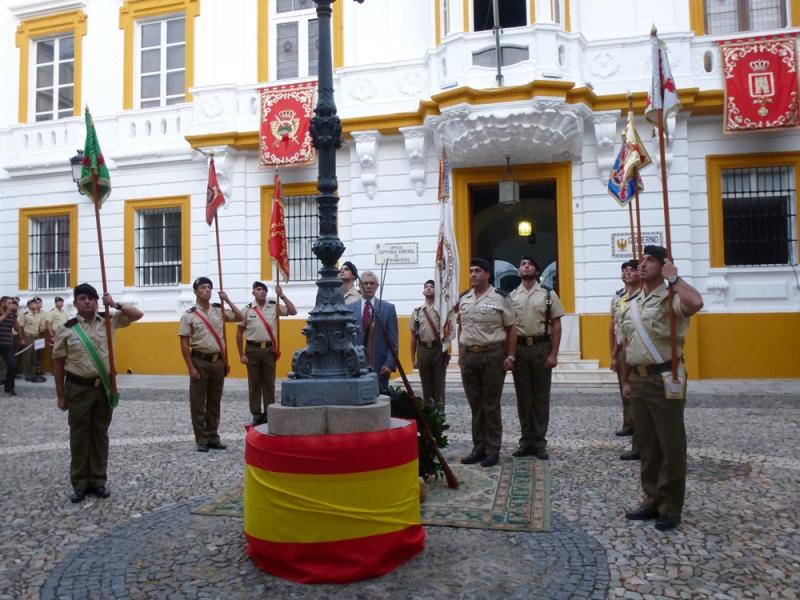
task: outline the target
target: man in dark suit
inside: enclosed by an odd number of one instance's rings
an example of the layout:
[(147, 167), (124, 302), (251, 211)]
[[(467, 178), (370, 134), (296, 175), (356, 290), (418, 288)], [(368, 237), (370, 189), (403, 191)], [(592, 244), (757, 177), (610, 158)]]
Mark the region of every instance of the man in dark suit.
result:
[[(398, 327), (395, 306), (388, 302), (375, 298), (379, 285), (376, 275), (371, 271), (366, 271), (361, 274), (360, 281), (362, 298), (348, 305), (352, 312), (358, 326), (357, 344), (365, 346), (369, 364), (379, 376), (379, 387), (381, 391), (388, 387), (389, 375), (396, 370), (397, 366), (390, 348), (396, 353), (398, 349)], [(384, 326), (388, 337), (384, 335)]]

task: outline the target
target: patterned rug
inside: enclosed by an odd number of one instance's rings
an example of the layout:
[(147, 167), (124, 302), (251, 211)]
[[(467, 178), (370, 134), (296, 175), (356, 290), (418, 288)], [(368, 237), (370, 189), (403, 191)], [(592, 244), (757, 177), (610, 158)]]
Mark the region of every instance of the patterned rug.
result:
[[(550, 475), (548, 462), (528, 458), (522, 459), (502, 458), (497, 468), (486, 468), (456, 464), (450, 465), (460, 482), (459, 488), (450, 490), (443, 479), (431, 483), (421, 506), (422, 521), (424, 525), (519, 531), (550, 531)], [(240, 486), (195, 509), (194, 513), (204, 515), (242, 517), (242, 491)]]

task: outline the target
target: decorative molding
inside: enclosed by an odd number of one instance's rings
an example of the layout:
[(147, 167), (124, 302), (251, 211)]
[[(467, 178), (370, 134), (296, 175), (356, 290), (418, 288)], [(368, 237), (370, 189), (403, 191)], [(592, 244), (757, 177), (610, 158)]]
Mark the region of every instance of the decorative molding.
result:
[(399, 86), (399, 91), (403, 94), (409, 96), (418, 97), (421, 95), (427, 84), (426, 79), (417, 71), (409, 71), (400, 79)]
[(620, 64), (620, 50), (617, 48), (612, 48), (608, 49), (604, 49), (589, 56), (588, 62), (589, 70), (593, 76), (603, 78), (608, 78), (618, 71)]
[(599, 174), (603, 185), (607, 185), (610, 174), (620, 142), (620, 137), (617, 133), (617, 125), (621, 112), (620, 110), (608, 110), (610, 111), (596, 112), (591, 115), (594, 128), (596, 147), (596, 158)]
[(425, 148), (426, 128), (422, 126), (420, 127), (408, 127), (400, 128), (409, 162), (409, 174), (416, 193), (420, 197), (424, 194), (425, 186)]
[(706, 290), (710, 297), (711, 304), (723, 306), (726, 305), (727, 295), (730, 285), (727, 280), (725, 274), (719, 274), (710, 276), (706, 285)]
[(460, 105), (443, 111), (440, 116), (429, 117), (426, 121), (432, 124), (454, 167), (464, 167), (503, 163), (506, 156), (514, 164), (549, 163), (578, 159), (582, 156), (584, 120), (592, 114), (589, 108), (582, 104), (569, 104), (558, 98), (550, 97), (537, 97), (529, 101), (500, 105)]
[(352, 132), (352, 137), (355, 143), (356, 151), (361, 170), (361, 181), (369, 198), (373, 199), (377, 190), (377, 159), (378, 141), (380, 137), (380, 133), (375, 129), (370, 131), (364, 131)]
[(350, 91), (350, 94), (353, 99), (362, 102), (375, 96), (376, 90), (374, 85), (371, 80), (365, 77), (359, 77), (354, 81)]

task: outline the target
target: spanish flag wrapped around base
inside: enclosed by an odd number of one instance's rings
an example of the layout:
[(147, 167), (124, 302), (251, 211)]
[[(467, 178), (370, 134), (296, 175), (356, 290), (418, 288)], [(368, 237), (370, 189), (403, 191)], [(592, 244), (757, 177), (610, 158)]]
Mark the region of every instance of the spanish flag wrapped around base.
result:
[(302, 583), (345, 583), (378, 576), (390, 572), (415, 556), (424, 548), (425, 535), (420, 523), (417, 434), (415, 422), (393, 419), (391, 428), (374, 432), (304, 436), (280, 436), (264, 434), (250, 427), (246, 437), (244, 496), (244, 530), (248, 543), (248, 555), (261, 569), (276, 576)]

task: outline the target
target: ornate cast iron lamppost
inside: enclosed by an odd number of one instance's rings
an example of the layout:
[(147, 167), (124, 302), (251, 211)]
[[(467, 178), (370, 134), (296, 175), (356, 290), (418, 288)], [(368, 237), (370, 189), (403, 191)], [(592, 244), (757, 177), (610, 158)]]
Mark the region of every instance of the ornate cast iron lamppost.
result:
[(369, 373), (364, 347), (355, 345), (356, 324), (351, 310), (344, 304), (336, 264), (346, 249), (338, 236), (336, 154), (342, 143), (342, 131), (334, 100), (331, 31), (332, 0), (315, 0), (317, 8), (319, 40), (318, 81), (318, 99), (311, 125), (311, 135), (318, 154), (318, 185), (319, 236), (311, 248), (322, 263), (315, 306), (310, 313), (303, 332), (307, 339), (307, 347), (294, 353), (289, 380), (282, 383), (281, 404), (285, 406), (306, 406), (340, 404), (359, 405), (375, 403), (378, 393), (377, 374)]

